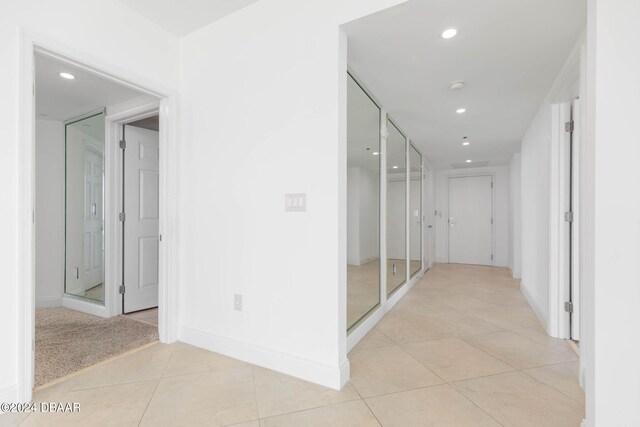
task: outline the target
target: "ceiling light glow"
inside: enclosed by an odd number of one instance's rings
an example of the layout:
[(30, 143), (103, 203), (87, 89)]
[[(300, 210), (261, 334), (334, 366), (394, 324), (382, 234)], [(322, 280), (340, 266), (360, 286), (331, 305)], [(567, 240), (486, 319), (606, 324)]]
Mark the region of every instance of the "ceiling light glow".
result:
[(75, 76), (72, 74), (66, 72), (62, 72), (58, 75), (63, 78), (66, 79), (71, 80), (75, 79)]
[(395, 165), (391, 167), (394, 169), (398, 169), (398, 166)]
[(456, 36), (458, 32), (457, 30), (453, 28), (450, 28), (443, 31), (442, 36), (443, 39), (450, 39)]
[(461, 144), (464, 146), (466, 146), (470, 145), (470, 142), (469, 141), (465, 141)]
[(462, 114), (466, 112), (466, 108), (459, 108), (455, 111), (457, 112), (455, 113)]
[(379, 152), (374, 152), (371, 154), (375, 156), (379, 155)]
[(466, 163), (470, 163), (473, 161), (471, 160), (466, 160)]

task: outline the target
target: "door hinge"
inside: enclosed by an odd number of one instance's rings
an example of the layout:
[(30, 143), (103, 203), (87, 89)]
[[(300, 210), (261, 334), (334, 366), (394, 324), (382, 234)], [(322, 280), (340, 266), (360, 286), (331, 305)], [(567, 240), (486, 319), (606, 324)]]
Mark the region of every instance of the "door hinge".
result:
[(573, 302), (568, 301), (567, 303), (566, 301), (564, 307), (566, 312), (571, 313), (573, 313)]
[(571, 211), (567, 211), (566, 213), (565, 211), (564, 218), (565, 222), (573, 222), (574, 218), (573, 212)]
[(125, 285), (121, 285), (119, 288), (119, 294), (125, 294)]
[(119, 143), (119, 147), (124, 150), (125, 148), (126, 150), (126, 140), (120, 140)]
[(126, 215), (123, 211), (122, 213), (119, 213), (119, 221), (120, 221), (124, 222), (126, 219)]
[(572, 120), (565, 123), (565, 131), (568, 132), (573, 132), (574, 130), (574, 121)]

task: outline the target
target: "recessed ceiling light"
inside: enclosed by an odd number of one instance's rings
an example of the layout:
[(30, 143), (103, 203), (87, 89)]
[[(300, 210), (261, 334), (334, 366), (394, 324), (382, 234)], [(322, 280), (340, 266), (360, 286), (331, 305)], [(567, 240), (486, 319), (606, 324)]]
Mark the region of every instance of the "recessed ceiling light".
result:
[(394, 169), (398, 169), (398, 166), (395, 165), (391, 167)]
[(455, 81), (450, 83), (449, 88), (450, 90), (454, 91), (463, 89), (465, 85), (465, 82), (463, 81)]
[(456, 111), (456, 113), (461, 114), (466, 112), (466, 108), (458, 108)]
[(470, 142), (469, 141), (465, 141), (461, 144), (464, 146), (466, 146), (470, 145)]
[(456, 29), (452, 28), (448, 29), (446, 29), (442, 34), (442, 38), (447, 39), (448, 39), (452, 38), (456, 36), (458, 32)]
[(60, 77), (70, 80), (76, 79), (74, 78), (76, 77), (72, 74), (66, 72), (62, 72), (58, 75), (60, 75)]
[(379, 152), (374, 152), (371, 154), (375, 156), (379, 155)]
[(466, 163), (470, 163), (473, 161), (471, 160), (466, 160)]

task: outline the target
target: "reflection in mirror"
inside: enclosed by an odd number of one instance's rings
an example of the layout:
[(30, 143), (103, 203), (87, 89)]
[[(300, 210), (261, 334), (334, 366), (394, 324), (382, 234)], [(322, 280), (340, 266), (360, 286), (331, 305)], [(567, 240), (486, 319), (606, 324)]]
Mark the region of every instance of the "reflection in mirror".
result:
[(67, 123), (65, 129), (65, 293), (104, 303), (104, 112), (95, 115)]
[(379, 248), (380, 176), (380, 110), (350, 75), (348, 81), (347, 138), (347, 328), (350, 329), (380, 304), (380, 252)]
[(422, 266), (422, 179), (423, 175), (422, 168), (422, 157), (419, 151), (412, 145), (410, 145), (409, 157), (410, 169), (410, 187), (409, 191), (410, 197), (410, 275), (412, 276), (421, 270)]
[(387, 124), (388, 135), (387, 140), (387, 212), (386, 237), (387, 259), (387, 295), (389, 295), (401, 286), (406, 280), (406, 201), (406, 138), (392, 122), (388, 119)]

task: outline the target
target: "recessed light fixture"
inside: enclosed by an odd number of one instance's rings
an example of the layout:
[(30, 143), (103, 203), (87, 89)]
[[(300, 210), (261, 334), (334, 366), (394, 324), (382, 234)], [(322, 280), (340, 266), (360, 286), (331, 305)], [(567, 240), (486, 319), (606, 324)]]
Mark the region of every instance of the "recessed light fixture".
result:
[(375, 156), (379, 155), (379, 152), (374, 152), (371, 154)]
[(465, 85), (465, 82), (463, 81), (455, 81), (450, 83), (449, 88), (450, 90), (455, 91), (463, 89)]
[(459, 108), (455, 111), (457, 112), (455, 113), (462, 114), (466, 112), (466, 108)]
[(71, 80), (75, 79), (75, 76), (73, 74), (65, 72), (62, 72), (58, 75), (63, 78), (66, 79)]
[(471, 145), (470, 144), (470, 142), (468, 141), (463, 141), (462, 145), (465, 146)]
[(471, 160), (466, 160), (466, 163), (470, 163), (473, 161)]
[(395, 165), (391, 167), (394, 169), (398, 169), (398, 166)]
[(443, 39), (450, 39), (456, 36), (458, 32), (457, 29), (451, 28), (450, 28), (443, 31), (442, 36)]

